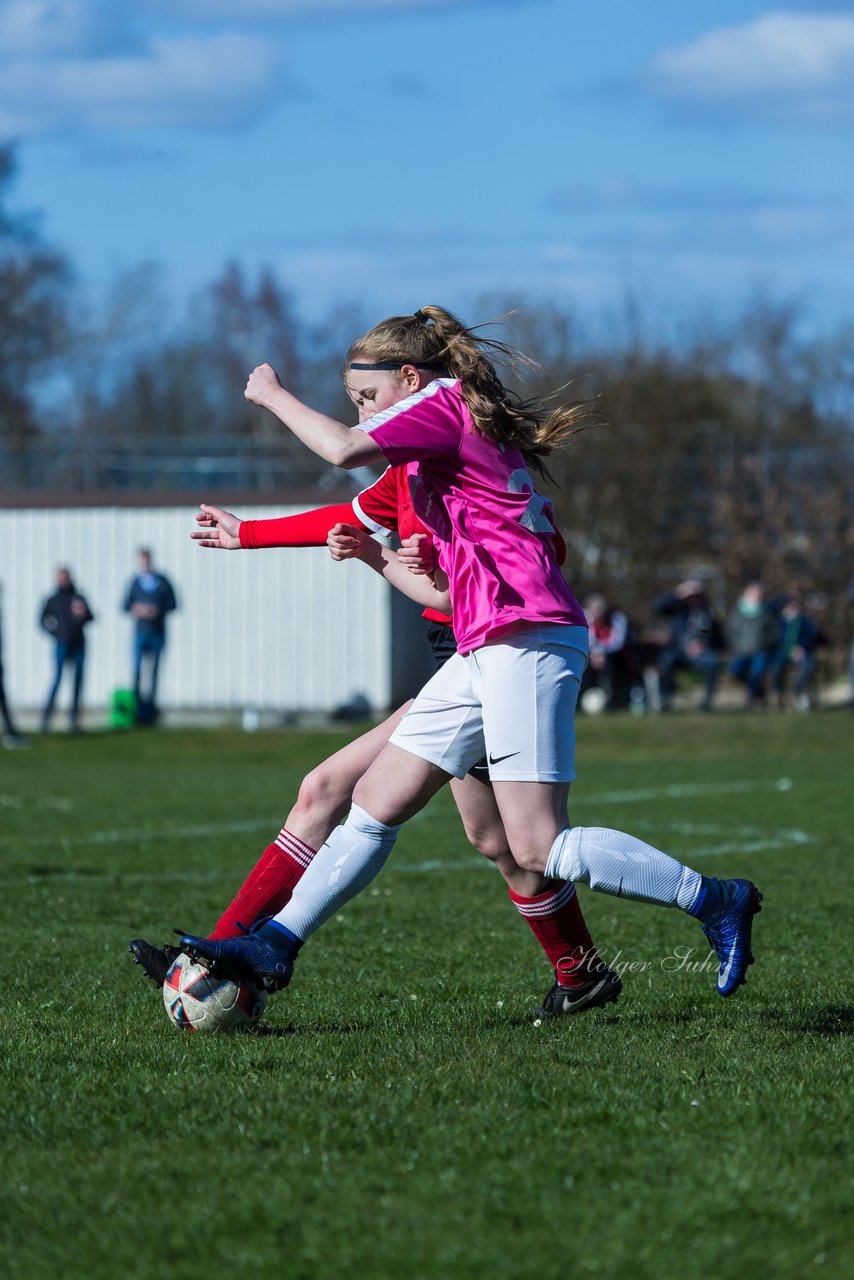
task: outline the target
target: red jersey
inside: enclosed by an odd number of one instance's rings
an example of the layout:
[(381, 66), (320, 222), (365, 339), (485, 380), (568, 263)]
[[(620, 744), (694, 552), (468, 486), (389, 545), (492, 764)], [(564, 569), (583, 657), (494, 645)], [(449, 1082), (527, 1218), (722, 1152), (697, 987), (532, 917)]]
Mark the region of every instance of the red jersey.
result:
[[(415, 514), (406, 468), (390, 466), (376, 482), (361, 492), (353, 501), (353, 509), (361, 525), (373, 533), (396, 533), (403, 540), (416, 533), (423, 533), (430, 537), (429, 532)], [(429, 607), (423, 611), (422, 617), (451, 626), (451, 616)]]

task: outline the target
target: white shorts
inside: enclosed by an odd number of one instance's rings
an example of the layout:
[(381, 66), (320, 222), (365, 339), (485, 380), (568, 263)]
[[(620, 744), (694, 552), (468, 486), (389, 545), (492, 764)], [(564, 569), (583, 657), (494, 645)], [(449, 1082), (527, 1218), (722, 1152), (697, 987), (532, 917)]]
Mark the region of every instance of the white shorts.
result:
[(466, 656), (455, 654), (427, 683), (403, 717), (389, 741), (460, 779), (486, 753), (492, 781), (571, 781), (574, 777), (574, 715), (581, 677), (587, 662), (588, 636), (586, 627), (552, 624), (533, 627), (477, 649)]

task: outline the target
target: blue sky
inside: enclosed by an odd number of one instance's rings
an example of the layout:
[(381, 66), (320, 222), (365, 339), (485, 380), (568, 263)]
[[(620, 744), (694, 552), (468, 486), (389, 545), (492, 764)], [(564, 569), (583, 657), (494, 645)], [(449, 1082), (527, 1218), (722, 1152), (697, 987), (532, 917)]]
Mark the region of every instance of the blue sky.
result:
[(613, 306), (629, 291), (659, 309), (700, 314), (735, 308), (756, 290), (801, 303), (819, 326), (854, 314), (854, 6), (851, 1), (768, 5), (740, 0), (254, 0), (0, 0), (0, 137), (19, 144), (15, 206), (43, 211), (42, 232), (69, 253), (85, 283), (97, 287), (119, 269), (157, 261), (179, 297), (210, 281), (228, 259), (272, 266), (309, 317), (356, 298), (383, 314), (435, 301), (470, 314), (470, 300), (492, 293), (555, 299), (591, 314)]

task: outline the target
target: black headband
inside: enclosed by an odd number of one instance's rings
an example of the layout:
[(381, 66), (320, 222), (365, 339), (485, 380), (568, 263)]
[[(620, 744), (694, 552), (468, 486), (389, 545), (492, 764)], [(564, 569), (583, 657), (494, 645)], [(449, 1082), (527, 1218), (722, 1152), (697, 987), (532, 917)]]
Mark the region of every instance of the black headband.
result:
[(399, 360), (375, 362), (376, 363), (354, 362), (350, 363), (349, 368), (353, 370), (386, 371), (398, 370), (408, 364), (418, 368), (437, 370), (444, 367), (441, 363), (424, 361), (415, 358)]

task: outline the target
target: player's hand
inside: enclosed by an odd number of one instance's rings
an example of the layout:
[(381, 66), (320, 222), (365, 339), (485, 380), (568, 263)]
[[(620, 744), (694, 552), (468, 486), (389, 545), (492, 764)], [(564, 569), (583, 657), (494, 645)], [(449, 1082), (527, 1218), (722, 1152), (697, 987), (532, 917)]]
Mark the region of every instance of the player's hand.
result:
[(191, 532), (191, 538), (204, 547), (219, 549), (239, 549), (241, 545), (239, 531), (241, 522), (239, 518), (228, 512), (213, 506), (202, 504), (200, 511), (195, 517), (197, 524), (201, 526), (200, 530)]
[(361, 557), (369, 537), (367, 531), (342, 523), (337, 523), (329, 531), (327, 538), (327, 545), (334, 560), (339, 561)]
[(262, 406), (266, 406), (277, 390), (281, 389), (281, 383), (274, 369), (266, 363), (255, 368), (249, 377), (244, 393), (245, 399)]
[(419, 575), (430, 575), (436, 567), (432, 540), (427, 534), (417, 533), (411, 535), (403, 541), (397, 553), (398, 559), (411, 573)]

